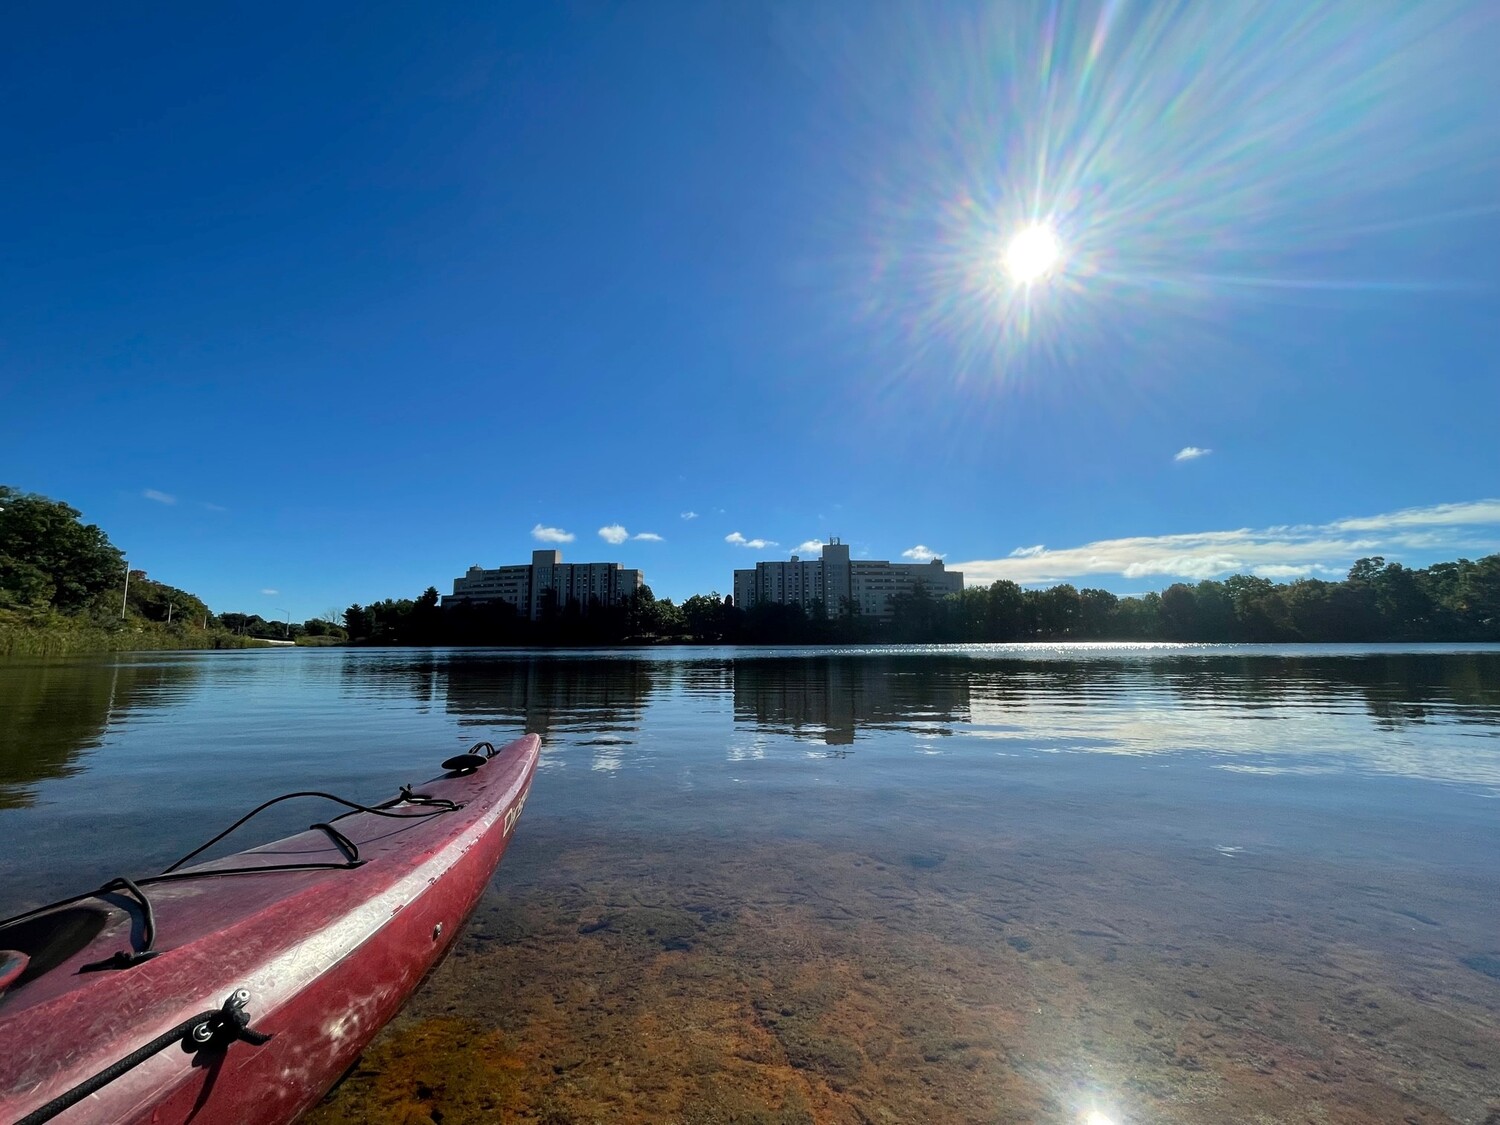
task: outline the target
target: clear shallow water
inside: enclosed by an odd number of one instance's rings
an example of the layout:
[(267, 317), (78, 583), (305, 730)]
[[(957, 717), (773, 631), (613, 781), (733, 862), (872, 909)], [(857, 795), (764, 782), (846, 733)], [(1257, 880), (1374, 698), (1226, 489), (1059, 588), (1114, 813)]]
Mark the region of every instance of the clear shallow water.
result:
[[(0, 914), (115, 875), (157, 870), (266, 797), (302, 787), (379, 800), (469, 742), (540, 732), (546, 752), (522, 830), (466, 943), (322, 1112), (329, 1121), (441, 1108), (445, 1120), (494, 1120), (499, 1105), (516, 1120), (1076, 1120), (1096, 1109), (1118, 1120), (1482, 1120), (1500, 1105), (1500, 659), (1495, 649), (1048, 645), (838, 650), (685, 649), (550, 653), (331, 649), (134, 656), (0, 664)], [(468, 1078), (460, 1045), (482, 1035), (505, 1067)], [(288, 809), (262, 833), (299, 829), (323, 813)]]

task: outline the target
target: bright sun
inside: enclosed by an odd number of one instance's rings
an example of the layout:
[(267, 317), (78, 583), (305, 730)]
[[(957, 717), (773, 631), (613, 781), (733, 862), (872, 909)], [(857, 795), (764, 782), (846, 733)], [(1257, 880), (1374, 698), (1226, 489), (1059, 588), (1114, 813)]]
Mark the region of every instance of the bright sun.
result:
[(1044, 278), (1056, 269), (1062, 255), (1062, 247), (1054, 231), (1048, 225), (1038, 224), (1023, 229), (1011, 238), (1004, 252), (1003, 263), (1005, 271), (1014, 283), (1027, 285)]

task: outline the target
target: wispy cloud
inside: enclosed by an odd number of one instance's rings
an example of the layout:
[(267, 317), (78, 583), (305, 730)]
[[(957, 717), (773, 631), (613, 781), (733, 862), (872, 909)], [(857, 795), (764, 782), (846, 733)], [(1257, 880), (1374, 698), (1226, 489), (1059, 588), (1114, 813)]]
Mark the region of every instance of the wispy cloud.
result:
[(663, 536), (650, 532), (641, 532), (630, 537), (633, 541), (660, 542), (664, 541)]
[(1339, 531), (1380, 531), (1399, 528), (1470, 525), (1489, 525), (1500, 524), (1500, 499), (1489, 499), (1470, 502), (1454, 503), (1404, 509), (1383, 515), (1349, 518), (1336, 521), (1328, 526)]
[(1176, 462), (1184, 462), (1204, 457), (1212, 453), (1212, 449), (1187, 446), (1177, 452), (1172, 459)]
[(532, 537), (538, 541), (548, 543), (569, 543), (574, 541), (576, 537), (574, 534), (558, 528), (536, 524), (531, 531)]
[(902, 557), (921, 562), (929, 562), (934, 559), (945, 557), (922, 544), (919, 544), (902, 552)]
[(1315, 572), (1327, 574), (1341, 574), (1345, 572), (1339, 568), (1331, 567), (1323, 567), (1311, 564), (1301, 565), (1279, 564), (1271, 564), (1258, 567), (1255, 572), (1257, 576), (1272, 579), (1285, 579), (1311, 576)]
[(682, 519), (686, 521), (698, 518), (698, 512), (689, 510), (688, 511), (684, 511), (680, 514)]
[(264, 588), (259, 592), (263, 595), (268, 596), (279, 596), (280, 592), (279, 590), (271, 588)]
[(1404, 552), (1435, 554), (1487, 553), (1500, 548), (1500, 498), (1400, 510), (1379, 515), (1341, 519), (1324, 524), (1287, 526), (1110, 539), (1052, 551), (1039, 545), (1017, 549), (1006, 558), (973, 560), (954, 564), (971, 584), (1007, 579), (1022, 583), (1055, 582), (1101, 576), (1203, 579), (1241, 572), (1276, 578), (1343, 573), (1356, 558), (1373, 555), (1400, 556)]
[(822, 540), (816, 538), (807, 540), (793, 548), (793, 553), (798, 554), (809, 554), (820, 553), (823, 546)]
[(145, 489), (142, 493), (143, 498), (167, 505), (175, 505), (178, 497), (155, 489)]
[(206, 510), (214, 512), (224, 512), (229, 511), (227, 507), (212, 502), (200, 501), (200, 506)]
[(759, 538), (747, 538), (736, 530), (725, 537), (725, 542), (750, 549), (762, 549), (780, 545), (775, 541)]

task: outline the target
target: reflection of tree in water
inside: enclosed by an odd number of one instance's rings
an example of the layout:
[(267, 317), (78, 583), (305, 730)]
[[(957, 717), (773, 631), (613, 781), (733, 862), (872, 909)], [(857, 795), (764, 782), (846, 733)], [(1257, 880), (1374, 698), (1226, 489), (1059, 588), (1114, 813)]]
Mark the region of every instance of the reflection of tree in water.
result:
[(728, 696), (732, 690), (735, 676), (735, 660), (726, 658), (712, 659), (694, 659), (682, 663), (662, 665), (676, 672), (674, 686), (685, 695), (721, 698)]
[(198, 660), (168, 660), (134, 663), (124, 660), (111, 666), (98, 663), (60, 662), (7, 665), (0, 679), (0, 808), (22, 808), (32, 804), (36, 783), (72, 775), (85, 768), (79, 756), (100, 744), (108, 727), (129, 712), (175, 702), (202, 671)]
[(1174, 662), (1164, 672), (1174, 690), (1188, 700), (1233, 701), (1251, 706), (1289, 703), (1311, 697), (1326, 701), (1343, 697), (1363, 703), (1378, 726), (1389, 730), (1405, 724), (1435, 721), (1493, 725), (1500, 717), (1500, 652), (1415, 652), (1393, 653), (1369, 652), (1356, 655), (1254, 656)]
[(545, 735), (553, 730), (605, 732), (637, 729), (647, 698), (660, 686), (657, 681), (662, 668), (639, 659), (602, 659), (532, 655), (511, 657), (488, 654), (452, 657), (437, 669), (447, 710), (467, 726), (516, 725), (529, 732)]
[(436, 703), (441, 699), (440, 672), (450, 659), (426, 649), (405, 649), (385, 652), (350, 649), (342, 652), (338, 672), (344, 693), (356, 695), (367, 693), (371, 684), (378, 684), (381, 695), (398, 691), (410, 696), (419, 703)]
[(1109, 697), (1155, 690), (1176, 698), (1180, 703), (1232, 709), (1248, 714), (1312, 702), (1325, 709), (1342, 698), (1364, 705), (1377, 725), (1385, 728), (1435, 721), (1492, 725), (1500, 720), (1500, 652), (1366, 652), (1341, 655), (1314, 652), (1294, 655), (1252, 653), (1244, 650), (1139, 659), (1101, 658), (1070, 660), (976, 662), (970, 665), (974, 691), (992, 703), (1021, 709), (1043, 699), (1050, 705), (1084, 707)]
[(935, 726), (967, 721), (969, 708), (969, 678), (974, 666), (971, 661), (920, 656), (868, 656), (782, 659), (741, 659), (734, 662), (734, 705), (736, 721), (751, 722), (762, 729), (800, 731), (804, 728), (818, 728), (826, 745), (851, 745), (859, 727), (932, 730)]

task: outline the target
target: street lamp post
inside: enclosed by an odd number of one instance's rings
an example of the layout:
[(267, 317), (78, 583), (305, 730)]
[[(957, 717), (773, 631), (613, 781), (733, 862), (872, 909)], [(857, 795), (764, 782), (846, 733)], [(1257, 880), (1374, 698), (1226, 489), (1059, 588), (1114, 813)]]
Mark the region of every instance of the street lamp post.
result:
[(122, 593), (122, 600), (121, 619), (125, 619), (128, 596), (128, 590), (130, 569), (128, 559), (125, 562), (125, 572), (124, 589)]
[(289, 620), (290, 616), (289, 611), (283, 608), (279, 611), (286, 615), (284, 623), (284, 639), (289, 638)]

